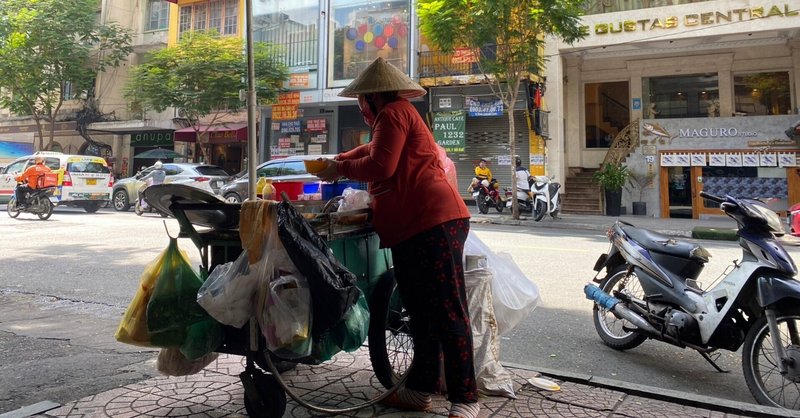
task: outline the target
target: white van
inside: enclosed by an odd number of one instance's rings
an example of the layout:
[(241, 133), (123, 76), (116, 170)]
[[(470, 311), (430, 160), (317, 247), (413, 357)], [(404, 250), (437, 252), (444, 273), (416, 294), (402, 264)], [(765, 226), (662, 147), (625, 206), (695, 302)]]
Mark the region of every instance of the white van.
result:
[(16, 185), (15, 177), (29, 166), (34, 164), (34, 156), (41, 156), (45, 157), (45, 165), (58, 173), (58, 184), (52, 195), (51, 200), (55, 205), (81, 207), (87, 212), (94, 213), (107, 203), (110, 199), (113, 181), (113, 177), (106, 162), (101, 156), (71, 155), (57, 152), (41, 151), (31, 155), (21, 157), (8, 164), (4, 169), (0, 170), (0, 203), (7, 203), (14, 192)]

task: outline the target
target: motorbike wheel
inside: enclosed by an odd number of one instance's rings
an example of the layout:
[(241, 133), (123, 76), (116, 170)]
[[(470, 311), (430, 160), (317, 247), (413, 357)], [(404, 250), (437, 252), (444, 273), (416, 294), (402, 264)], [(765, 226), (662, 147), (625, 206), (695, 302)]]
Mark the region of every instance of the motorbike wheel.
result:
[(561, 203), (561, 198), (560, 194), (557, 198), (557, 200), (556, 209), (552, 212), (550, 214), (553, 219), (558, 219), (559, 211), (560, 213)]
[(797, 409), (800, 405), (800, 336), (797, 331), (800, 327), (800, 309), (796, 308), (787, 312), (780, 312), (776, 315), (780, 334), (780, 339), (787, 357), (786, 361), (787, 375), (781, 375), (779, 371), (772, 338), (765, 315), (760, 317), (750, 329), (745, 339), (742, 355), (743, 374), (748, 387), (753, 396), (760, 404), (790, 409)]
[(487, 214), (489, 210), (488, 204), (487, 203), (485, 197), (481, 196), (479, 196), (476, 200), (476, 202), (478, 209), (481, 214)]
[(141, 216), (144, 212), (144, 210), (141, 205), (139, 200), (137, 200), (134, 206), (134, 213), (135, 211), (136, 215)]
[(7, 204), (7, 211), (8, 215), (12, 218), (15, 218), (19, 216), (20, 212), (19, 208), (18, 210), (16, 198), (12, 196), (8, 203)]
[(38, 208), (37, 215), (41, 220), (47, 220), (52, 215), (54, 207), (51, 201), (45, 198), (41, 198), (37, 203)]
[(534, 221), (538, 222), (542, 220), (546, 213), (546, 205), (544, 201), (536, 199), (533, 203), (533, 211)]
[(497, 212), (502, 213), (504, 209), (506, 204), (503, 200), (498, 197), (495, 203), (495, 207), (497, 211)]
[(392, 269), (381, 276), (372, 293), (370, 304), (370, 324), (368, 334), (368, 340), (370, 359), (376, 377), (385, 388), (390, 389), (394, 387), (411, 366), (413, 355), (413, 343), (410, 333), (410, 324), (408, 312), (403, 308)]
[[(593, 309), (594, 324), (599, 336), (607, 346), (619, 350), (625, 350), (637, 347), (648, 338), (644, 335), (628, 331), (623, 328), (635, 328), (635, 326), (627, 321), (618, 318), (611, 312), (600, 307), (595, 303)], [(611, 295), (614, 290), (629, 294), (633, 297), (642, 300), (644, 296), (644, 292), (638, 278), (634, 273), (626, 277), (628, 265), (622, 265), (610, 271), (600, 284), (600, 289)]]

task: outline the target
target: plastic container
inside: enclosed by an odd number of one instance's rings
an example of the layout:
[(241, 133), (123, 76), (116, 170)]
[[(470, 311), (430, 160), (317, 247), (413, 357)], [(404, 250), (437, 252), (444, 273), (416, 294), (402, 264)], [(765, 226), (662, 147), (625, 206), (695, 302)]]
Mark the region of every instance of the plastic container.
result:
[(321, 186), (322, 200), (328, 200), (337, 196), (341, 196), (344, 190), (349, 187), (356, 189), (366, 190), (367, 188), (366, 183), (363, 183), (355, 181), (340, 181), (336, 183), (323, 183)]
[(275, 190), (274, 200), (281, 200), (282, 198), (281, 192), (285, 192), (290, 200), (298, 200), (298, 195), (303, 194), (304, 182), (276, 182), (271, 184)]
[(315, 182), (313, 183), (305, 183), (303, 187), (303, 193), (306, 194), (315, 194), (320, 193), (320, 184), (319, 182)]
[(272, 183), (272, 180), (264, 177), (260, 177), (256, 185), (257, 196), (263, 199), (275, 199), (275, 189)]

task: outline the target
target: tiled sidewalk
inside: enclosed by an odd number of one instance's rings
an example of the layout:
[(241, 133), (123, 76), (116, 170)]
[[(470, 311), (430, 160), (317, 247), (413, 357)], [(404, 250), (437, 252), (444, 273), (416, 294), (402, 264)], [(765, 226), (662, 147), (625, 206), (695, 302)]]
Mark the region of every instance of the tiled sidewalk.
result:
[[(35, 416), (42, 417), (112, 417), (116, 418), (139, 417), (240, 417), (247, 416), (244, 404), (244, 389), (238, 376), (244, 369), (244, 358), (224, 354), (198, 374), (182, 377), (158, 377), (84, 398)], [(628, 394), (583, 384), (561, 382), (561, 392), (549, 392), (537, 389), (526, 382), (537, 372), (509, 367), (515, 379), (518, 399), (514, 400), (500, 397), (482, 398), (482, 417), (735, 417), (719, 410), (697, 408)], [(329, 408), (342, 408), (356, 405), (381, 394), (384, 390), (374, 377), (366, 350), (362, 349), (353, 353), (341, 353), (332, 360), (320, 365), (298, 365), (295, 369), (282, 374), (285, 381), (303, 401)], [(434, 409), (429, 413), (410, 413), (376, 405), (336, 416), (361, 417), (424, 417), (447, 416), (449, 403), (441, 396), (435, 397)], [(298, 418), (331, 415), (310, 411), (290, 398), (284, 416)]]

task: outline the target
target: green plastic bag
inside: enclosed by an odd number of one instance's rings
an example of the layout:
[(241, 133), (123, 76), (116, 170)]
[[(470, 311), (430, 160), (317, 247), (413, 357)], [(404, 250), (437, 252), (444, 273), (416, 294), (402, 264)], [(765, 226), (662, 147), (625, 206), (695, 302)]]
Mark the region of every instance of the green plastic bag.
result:
[(312, 347), (311, 358), (320, 363), (331, 359), (334, 355), (343, 350), (347, 352), (351, 352), (357, 350), (363, 343), (368, 336), (369, 324), (369, 308), (363, 293), (359, 292), (359, 296), (356, 303), (346, 312), (342, 320), (337, 323), (326, 333), (318, 339), (313, 342)]
[[(212, 346), (221, 336), (221, 327), (196, 325), (199, 329), (191, 329), (196, 324), (205, 323), (213, 320), (197, 302), (197, 292), (204, 282), (193, 270), (186, 255), (177, 247), (177, 239), (171, 237), (169, 245), (164, 255), (164, 260), (152, 295), (147, 305), (147, 329), (153, 346), (160, 347), (185, 347), (186, 353), (182, 352), (190, 361), (214, 350), (198, 353), (203, 350), (198, 348)], [(191, 331), (191, 340), (187, 343)], [(200, 342), (201, 337), (207, 340)], [(204, 335), (205, 330), (210, 333)]]

